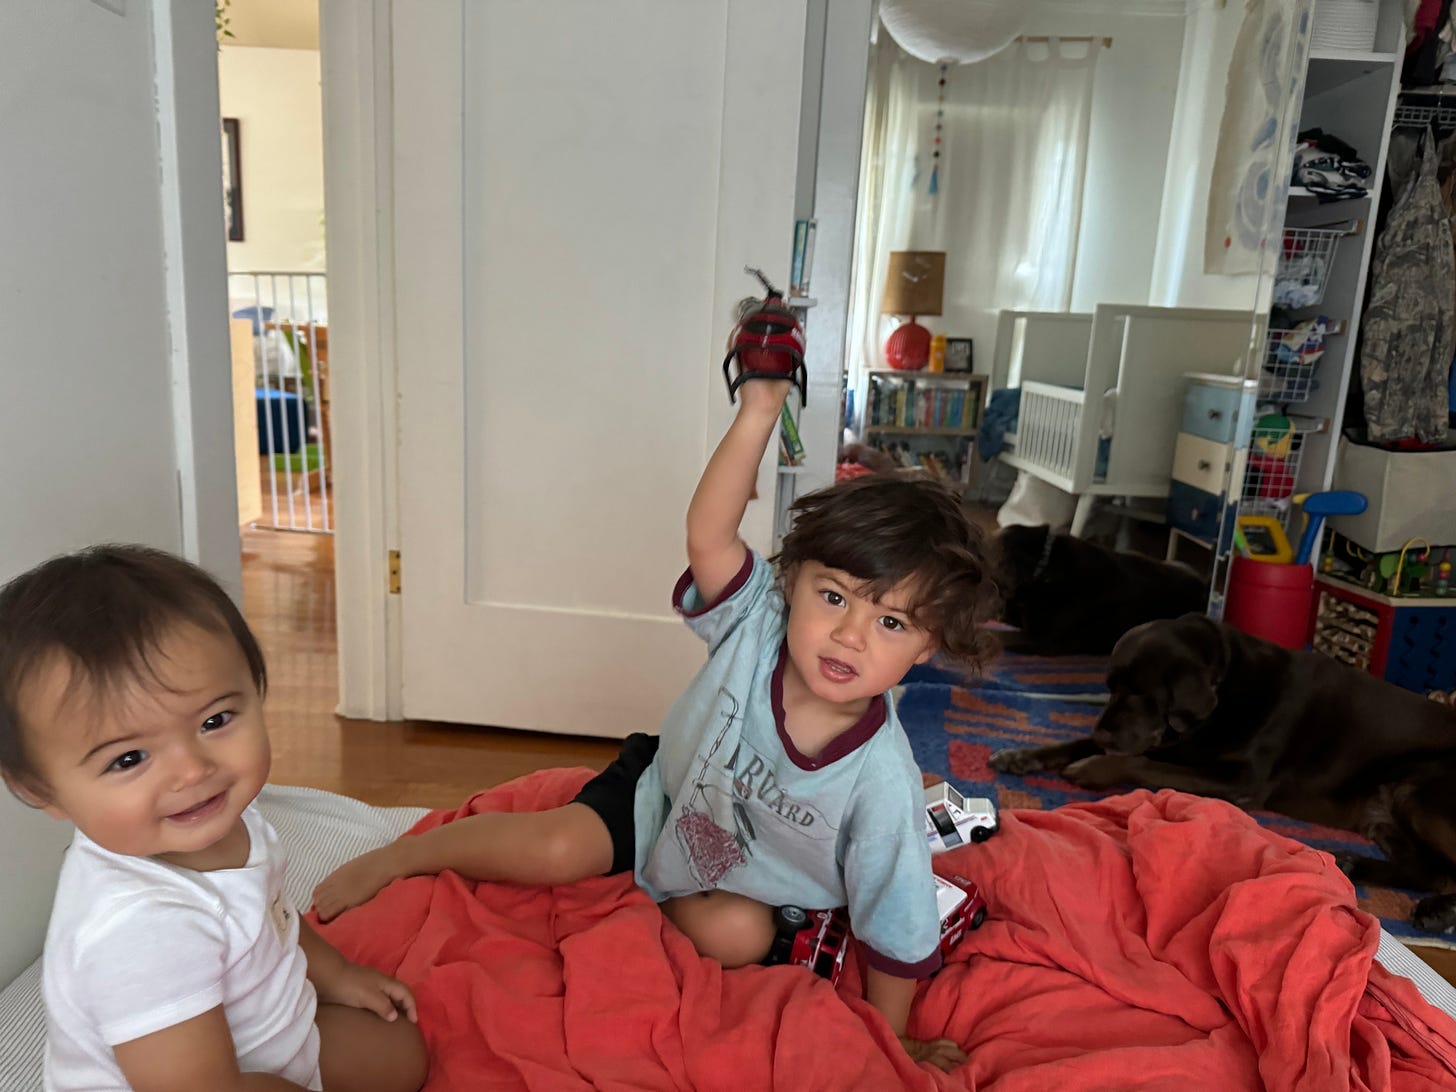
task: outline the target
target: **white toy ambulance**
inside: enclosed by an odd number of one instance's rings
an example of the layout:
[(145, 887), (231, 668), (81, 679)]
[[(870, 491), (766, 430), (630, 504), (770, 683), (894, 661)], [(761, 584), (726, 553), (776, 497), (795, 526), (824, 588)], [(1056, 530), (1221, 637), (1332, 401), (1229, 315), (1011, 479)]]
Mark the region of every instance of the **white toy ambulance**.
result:
[(986, 798), (965, 798), (950, 784), (943, 782), (926, 788), (926, 832), (932, 854), (972, 842), (979, 843), (987, 840), (998, 828), (997, 810), (993, 802)]

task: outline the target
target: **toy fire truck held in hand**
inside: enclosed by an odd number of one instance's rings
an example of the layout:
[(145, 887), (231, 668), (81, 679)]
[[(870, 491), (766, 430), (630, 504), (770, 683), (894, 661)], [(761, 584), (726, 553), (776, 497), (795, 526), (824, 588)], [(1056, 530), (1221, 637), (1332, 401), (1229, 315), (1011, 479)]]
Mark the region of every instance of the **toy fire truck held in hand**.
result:
[(999, 827), (996, 805), (988, 798), (965, 798), (950, 784), (942, 782), (926, 788), (926, 835), (933, 854), (971, 842), (980, 843), (990, 838)]
[(797, 315), (787, 305), (782, 293), (773, 286), (762, 271), (748, 266), (746, 272), (753, 274), (761, 282), (765, 295), (761, 298), (747, 298), (740, 303), (736, 323), (729, 339), (728, 351), (723, 362), (723, 374), (731, 401), (735, 400), (737, 390), (743, 383), (753, 380), (788, 380), (799, 389), (801, 405), (807, 404), (807, 374), (804, 355), (805, 341), (803, 329)]
[[(845, 908), (830, 910), (805, 910), (796, 906), (780, 906), (775, 911), (776, 939), (765, 963), (770, 965), (783, 963), (802, 965), (834, 984), (840, 978), (852, 933)], [(961, 940), (967, 931), (979, 928), (986, 918), (987, 904), (976, 884), (960, 875), (949, 878), (933, 875), (940, 921), (940, 953), (945, 957)]]

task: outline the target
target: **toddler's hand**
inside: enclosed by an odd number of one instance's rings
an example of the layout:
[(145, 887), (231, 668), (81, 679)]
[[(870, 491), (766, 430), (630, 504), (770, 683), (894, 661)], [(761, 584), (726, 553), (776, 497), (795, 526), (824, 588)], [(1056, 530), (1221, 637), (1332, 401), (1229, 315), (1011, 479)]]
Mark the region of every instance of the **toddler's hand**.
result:
[(763, 379), (755, 379), (744, 383), (737, 392), (738, 398), (746, 409), (777, 414), (784, 403), (793, 385), (789, 380)]
[(394, 1021), (400, 1011), (412, 1022), (417, 1022), (416, 999), (409, 987), (402, 982), (373, 969), (349, 962), (328, 985), (327, 990), (319, 989), (319, 999), (325, 1002), (359, 1008), (374, 1012), (387, 1021)]
[(949, 1072), (954, 1068), (967, 1060), (967, 1055), (951, 1039), (941, 1039), (930, 1041), (923, 1041), (901, 1036), (900, 1040), (911, 1058), (918, 1063), (927, 1062), (945, 1072)]

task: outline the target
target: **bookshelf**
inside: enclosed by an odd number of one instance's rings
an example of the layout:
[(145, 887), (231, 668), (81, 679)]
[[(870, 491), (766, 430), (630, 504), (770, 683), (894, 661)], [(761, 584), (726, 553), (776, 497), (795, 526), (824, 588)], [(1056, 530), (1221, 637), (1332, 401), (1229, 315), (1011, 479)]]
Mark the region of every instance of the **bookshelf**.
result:
[(905, 466), (921, 466), (936, 475), (969, 485), (975, 461), (973, 448), (985, 402), (987, 376), (976, 373), (881, 370), (868, 372), (868, 392), (862, 432), (865, 442), (896, 457)]

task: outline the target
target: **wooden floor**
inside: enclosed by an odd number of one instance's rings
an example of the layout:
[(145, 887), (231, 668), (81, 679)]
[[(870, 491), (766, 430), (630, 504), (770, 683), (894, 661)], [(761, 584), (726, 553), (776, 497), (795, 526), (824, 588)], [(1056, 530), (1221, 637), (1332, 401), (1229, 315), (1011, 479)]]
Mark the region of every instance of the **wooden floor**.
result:
[[(619, 741), (568, 737), (485, 728), (414, 722), (378, 723), (337, 718), (337, 649), (332, 536), (247, 529), (243, 537), (244, 610), (264, 649), (270, 675), (266, 708), (274, 752), (271, 780), (277, 783), (309, 786), (345, 794), (379, 805), (455, 806), (475, 791), (541, 768), (580, 765), (600, 769), (616, 755)], [(1456, 983), (1456, 951), (1417, 947), (1417, 952), (1450, 982)]]

